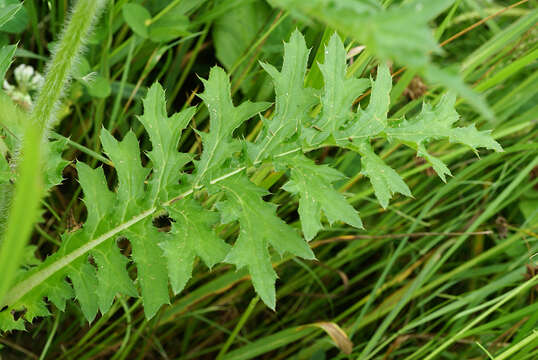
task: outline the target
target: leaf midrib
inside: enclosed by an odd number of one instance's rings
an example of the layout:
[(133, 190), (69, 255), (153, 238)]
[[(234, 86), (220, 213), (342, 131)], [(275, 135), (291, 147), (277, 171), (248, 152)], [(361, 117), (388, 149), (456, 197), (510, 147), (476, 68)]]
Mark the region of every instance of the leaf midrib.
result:
[[(77, 259), (95, 248), (107, 240), (132, 226), (156, 212), (159, 207), (153, 206), (112, 229), (62, 257), (49, 265), (38, 271), (19, 283), (8, 292), (2, 300), (2, 305), (12, 306), (23, 297), (34, 289), (54, 274), (67, 266)], [(179, 195), (161, 204), (162, 207), (166, 207), (177, 201), (187, 197), (196, 190), (204, 187), (200, 185)], [(211, 185), (224, 180), (246, 169), (246, 167), (242, 167), (210, 181)], [(276, 155), (275, 157), (282, 157), (301, 149), (299, 148)]]

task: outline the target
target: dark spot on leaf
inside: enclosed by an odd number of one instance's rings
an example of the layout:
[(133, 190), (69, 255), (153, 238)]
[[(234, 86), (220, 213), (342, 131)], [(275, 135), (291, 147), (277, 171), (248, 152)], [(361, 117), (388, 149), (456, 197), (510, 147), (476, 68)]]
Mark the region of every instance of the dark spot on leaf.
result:
[(12, 310), (11, 313), (12, 314), (15, 321), (19, 320), (22, 317), (26, 314), (27, 310), (28, 309), (24, 308), (21, 310)]
[(130, 243), (126, 237), (122, 236), (121, 236), (116, 240), (117, 242), (118, 247), (119, 247), (122, 254), (128, 257), (131, 255), (131, 248)]
[(88, 262), (95, 267), (97, 267), (97, 265), (94, 257), (92, 256), (88, 256)]
[(169, 232), (171, 229), (172, 222), (174, 222), (174, 220), (167, 215), (169, 214), (163, 214), (153, 218), (152, 224), (159, 230), (157, 231), (165, 232)]

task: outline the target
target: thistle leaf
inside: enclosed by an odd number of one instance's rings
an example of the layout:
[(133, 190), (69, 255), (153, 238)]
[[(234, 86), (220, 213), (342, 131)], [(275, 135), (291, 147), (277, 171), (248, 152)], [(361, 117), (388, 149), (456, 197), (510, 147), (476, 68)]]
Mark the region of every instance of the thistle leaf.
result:
[(62, 152), (66, 149), (67, 145), (67, 141), (63, 139), (61, 140), (51, 141), (49, 144), (48, 154), (46, 159), (45, 168), (45, 176), (44, 181), (46, 189), (50, 189), (55, 186), (61, 183), (63, 179), (62, 171), (70, 162), (62, 158)]
[(372, 84), (372, 90), (369, 104), (366, 110), (359, 109), (355, 120), (351, 126), (338, 134), (338, 139), (364, 140), (379, 134), (387, 125), (387, 115), (390, 103), (390, 92), (392, 88), (392, 78), (389, 70), (386, 64), (382, 63), (377, 67), (377, 76), (375, 81), (371, 80)]
[(252, 279), (255, 290), (267, 306), (274, 310), (276, 305), (275, 286), (277, 275), (273, 269), (268, 247), (270, 244), (280, 255), (287, 253), (307, 259), (313, 259), (314, 255), (307, 243), (298, 235), (296, 231), (276, 215), (276, 205), (265, 202), (262, 197), (268, 194), (267, 191), (256, 186), (243, 175), (238, 175), (222, 181), (218, 186), (225, 192), (227, 200), (219, 205), (219, 209), (223, 214), (223, 222), (238, 220), (240, 225), (240, 233), (233, 247), (224, 261), (236, 265), (238, 269), (247, 267)]
[[(101, 140), (104, 149), (108, 156), (114, 164), (118, 177), (118, 187), (117, 192), (118, 200), (123, 203), (127, 213), (129, 207), (133, 206), (144, 197), (144, 181), (150, 171), (142, 167), (140, 157), (140, 151), (137, 138), (132, 131), (129, 131), (122, 141), (117, 141), (106, 129), (102, 129)], [(121, 218), (126, 218), (124, 214)]]
[[(137, 292), (126, 270), (128, 259), (120, 253), (120, 250), (114, 241), (107, 241), (96, 248), (92, 255), (98, 267), (97, 276), (98, 281), (97, 292), (99, 299), (99, 308), (102, 313), (106, 313), (110, 307), (116, 294), (120, 293), (132, 296), (137, 296)], [(115, 194), (109, 191), (102, 168), (94, 169), (79, 161), (77, 168), (80, 183), (85, 196), (85, 202), (88, 214), (83, 230), (88, 239), (99, 233), (99, 227), (111, 226), (108, 217), (110, 211), (115, 205)], [(99, 199), (99, 201), (90, 201), (90, 199)]]
[(160, 244), (161, 247), (167, 260), (170, 279), (174, 293), (176, 294), (182, 291), (192, 273), (195, 257), (199, 256), (207, 267), (211, 268), (216, 264), (222, 261), (229, 251), (230, 246), (217, 236), (212, 228), (218, 221), (219, 217), (218, 213), (206, 210), (202, 206), (192, 199), (186, 199), (183, 201), (174, 203), (169, 209), (171, 217), (176, 220), (172, 224), (172, 228), (171, 232), (173, 236)]
[(132, 247), (132, 257), (137, 265), (138, 277), (140, 284), (145, 315), (148, 319), (152, 318), (163, 304), (169, 304), (168, 277), (167, 267), (164, 255), (159, 243), (166, 242), (171, 235), (157, 230), (153, 225), (151, 219), (147, 219), (134, 225), (123, 233), (130, 240)]
[(387, 207), (390, 199), (394, 193), (399, 193), (406, 196), (412, 196), (409, 188), (398, 173), (393, 169), (384, 163), (382, 159), (375, 153), (369, 143), (363, 142), (357, 145), (357, 150), (361, 155), (361, 162), (362, 168), (361, 173), (369, 178), (374, 190), (376, 197), (383, 208)]
[(361, 220), (356, 210), (348, 203), (343, 195), (334, 189), (332, 185), (333, 182), (344, 178), (344, 175), (329, 166), (323, 165), (316, 165), (314, 162), (303, 155), (297, 155), (280, 160), (283, 164), (291, 169), (291, 174), (290, 181), (283, 186), (283, 189), (289, 192), (300, 196), (299, 205), (299, 212), (302, 227), (305, 239), (309, 241), (314, 238), (319, 231), (323, 229), (321, 222), (321, 214), (322, 210), (331, 225), (337, 221), (342, 221), (357, 228), (363, 228)]
[[(365, 79), (347, 78), (346, 52), (343, 44), (339, 36), (335, 33), (331, 38), (325, 49), (325, 62), (319, 65), (325, 84), (321, 101), (322, 109), (320, 117), (314, 121), (315, 130), (311, 129), (313, 136), (306, 140), (311, 144), (319, 144), (342, 128), (354, 115), (351, 108), (354, 100), (360, 96), (369, 85), (369, 81)], [(375, 91), (379, 91), (377, 85)]]
[(153, 173), (151, 181), (151, 185), (152, 193), (151, 198), (156, 202), (165, 202), (177, 190), (180, 177), (180, 171), (188, 162), (192, 160), (190, 154), (180, 153), (176, 150), (183, 131), (194, 115), (196, 108), (190, 107), (170, 117), (167, 116), (166, 110), (165, 93), (161, 86), (156, 82), (149, 90), (146, 97), (143, 102), (144, 106), (144, 115), (139, 117), (139, 120), (144, 126), (149, 135), (153, 148), (148, 154), (153, 166)]
[(194, 184), (207, 183), (209, 179), (219, 174), (219, 170), (225, 161), (235, 152), (239, 151), (241, 148), (240, 142), (232, 137), (234, 130), (251, 117), (269, 107), (270, 103), (260, 102), (254, 103), (247, 101), (236, 107), (233, 104), (231, 97), (229, 77), (221, 67), (212, 67), (208, 80), (202, 80), (205, 89), (204, 93), (199, 95), (206, 105), (208, 109), (210, 117), (210, 129), (209, 133), (198, 133), (202, 138), (202, 142), (204, 150), (200, 159), (196, 164), (196, 174)]
[(450, 171), (438, 160), (431, 155), (427, 153), (425, 146), (428, 142), (440, 139), (446, 139), (453, 143), (460, 143), (468, 146), (476, 152), (476, 149), (480, 147), (502, 152), (502, 147), (492, 138), (489, 131), (479, 131), (475, 128), (474, 124), (466, 127), (453, 127), (460, 117), (454, 108), (456, 97), (454, 93), (448, 93), (442, 97), (438, 104), (434, 107), (424, 102), (421, 113), (409, 120), (404, 120), (396, 126), (385, 129), (385, 132), (388, 138), (404, 142), (412, 145), (417, 151), (419, 156), (423, 157), (431, 163), (435, 170), (442, 179), (446, 181), (445, 175), (449, 175)]
[(306, 72), (309, 52), (303, 36), (297, 30), (292, 33), (289, 43), (284, 43), (284, 58), (281, 72), (270, 64), (260, 63), (266, 72), (272, 77), (275, 88), (275, 113), (271, 120), (263, 120), (266, 126), (251, 156), (254, 161), (260, 161), (271, 156), (280, 145), (297, 133), (301, 125), (308, 117), (308, 112), (315, 103), (316, 99), (313, 95), (313, 90), (304, 88), (304, 79)]
[[(317, 99), (313, 90), (304, 87), (308, 53), (304, 38), (296, 30), (284, 48), (284, 63), (280, 71), (267, 64), (262, 64), (275, 83), (275, 110), (272, 119), (263, 119), (260, 135), (254, 143), (234, 137), (234, 132), (248, 119), (266, 109), (270, 104), (245, 102), (236, 107), (233, 103), (227, 74), (218, 67), (212, 69), (201, 98), (209, 110), (209, 133), (201, 132), (203, 151), (197, 160), (177, 149), (183, 131), (195, 113), (195, 108), (189, 107), (177, 114), (167, 116), (164, 91), (157, 83), (150, 88), (144, 101), (144, 114), (139, 118), (151, 141), (148, 165), (143, 166), (137, 137), (129, 130), (120, 142), (106, 130), (102, 129), (101, 142), (113, 165), (110, 190), (103, 168), (93, 169), (81, 162), (76, 165), (87, 211), (86, 221), (80, 228), (63, 234), (60, 249), (42, 262), (30, 258), (18, 273), (13, 286), (1, 301), (8, 308), (0, 313), (0, 330), (24, 329), (24, 320), (12, 318), (11, 311), (26, 309), (23, 319), (30, 322), (36, 317), (49, 315), (45, 297), (62, 311), (70, 299), (75, 298), (89, 322), (94, 319), (98, 311), (106, 314), (118, 294), (137, 297), (140, 291), (146, 317), (152, 318), (163, 304), (169, 303), (169, 282), (175, 295), (184, 288), (192, 274), (198, 256), (209, 269), (222, 261), (246, 269), (259, 296), (272, 309), (276, 307), (274, 252), (313, 260), (314, 255), (307, 242), (289, 225), (277, 215), (276, 205), (264, 200), (269, 192), (250, 181), (246, 174), (254, 174), (262, 162), (270, 162), (278, 170), (287, 170), (288, 181), (281, 189), (298, 196), (298, 210), (305, 239), (312, 240), (322, 228), (322, 215), (331, 223), (341, 221), (357, 228), (363, 227), (358, 213), (332, 185), (344, 175), (327, 165), (317, 165), (304, 154), (328, 144), (361, 154), (362, 173), (370, 179), (380, 204), (385, 207), (396, 192), (410, 197), (410, 190), (399, 175), (376, 155), (370, 143), (373, 139), (403, 142), (429, 161), (442, 178), (451, 172), (443, 162), (426, 152), (426, 146), (434, 140), (445, 139), (477, 149), (483, 147), (498, 151), (503, 150), (487, 131), (478, 131), (473, 125), (459, 128), (454, 126), (459, 117), (454, 109), (455, 97), (447, 94), (434, 108), (426, 103), (418, 116), (395, 125), (387, 119), (392, 81), (388, 67), (383, 62), (378, 68), (368, 106), (353, 113), (352, 103), (369, 81), (348, 78), (342, 41), (335, 34), (327, 45), (325, 62), (319, 65), (325, 81)], [(64, 143), (54, 142), (46, 172), (50, 184), (61, 182), (61, 169), (67, 162), (61, 159)], [(240, 227), (237, 239), (221, 239), (214, 230), (220, 218), (220, 226), (237, 221)], [(6, 158), (0, 160), (0, 185), (9, 187), (14, 177)], [(18, 123), (26, 118), (12, 107), (5, 107), (12, 115), (6, 120), (16, 135)], [(153, 224), (155, 215), (168, 216), (171, 223), (170, 232)], [(218, 200), (215, 211), (198, 202), (207, 194)], [(129, 240), (132, 253), (128, 258), (118, 246), (118, 239)], [(137, 279), (132, 279), (127, 269), (131, 260), (136, 268)], [(6, 136), (8, 152), (17, 144), (14, 136)], [(356, 7), (370, 12), (370, 3), (352, 2)], [(183, 172), (183, 167), (193, 161), (193, 171)], [(311, 113), (315, 105), (322, 110), (318, 116)], [(2, 192), (0, 202), (5, 203), (9, 195)]]

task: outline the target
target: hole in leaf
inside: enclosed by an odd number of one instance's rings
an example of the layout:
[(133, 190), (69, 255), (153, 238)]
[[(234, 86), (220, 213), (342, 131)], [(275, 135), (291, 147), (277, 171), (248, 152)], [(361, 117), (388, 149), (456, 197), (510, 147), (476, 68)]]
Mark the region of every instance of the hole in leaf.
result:
[(24, 308), (21, 310), (15, 310), (15, 309), (11, 311), (11, 315), (12, 314), (15, 321), (19, 320), (22, 317), (26, 314), (27, 310), (28, 309)]
[(126, 237), (122, 236), (121, 236), (115, 241), (117, 242), (117, 246), (119, 247), (121, 252), (124, 256), (129, 257), (131, 254), (131, 248), (130, 243)]
[(90, 255), (89, 257), (88, 255), (88, 262), (93, 266), (97, 268), (97, 265), (94, 257)]
[(157, 229), (159, 231), (164, 232), (168, 232), (171, 230), (171, 226), (174, 221), (172, 218), (170, 218), (168, 214), (163, 214), (153, 218), (152, 223)]

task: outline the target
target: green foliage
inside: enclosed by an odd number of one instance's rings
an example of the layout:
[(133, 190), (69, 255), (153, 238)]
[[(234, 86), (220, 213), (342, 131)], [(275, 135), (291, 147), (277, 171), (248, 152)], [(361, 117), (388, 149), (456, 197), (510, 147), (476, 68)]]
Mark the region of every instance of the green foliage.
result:
[(152, 21), (149, 30), (150, 39), (155, 42), (165, 42), (173, 40), (183, 36), (187, 36), (191, 35), (188, 29), (190, 24), (188, 17), (184, 14), (182, 9), (178, 6), (175, 6), (172, 10)]
[(148, 38), (149, 34), (147, 23), (151, 19), (151, 15), (147, 9), (140, 5), (133, 3), (127, 3), (122, 7), (122, 11), (123, 15), (125, 21), (133, 31), (136, 34), (144, 38)]
[[(43, 192), (40, 172), (35, 169), (40, 163), (40, 146), (41, 140), (39, 131), (31, 126), (26, 126), (21, 159), (18, 163), (18, 174), (17, 183), (14, 189), (1, 188), (3, 200), (7, 204), (0, 204), (10, 209), (5, 222), (6, 226), (2, 230), (0, 244), (0, 265), (3, 270), (3, 280), (0, 285), (0, 298), (4, 298), (9, 288), (15, 281), (19, 265), (24, 256), (26, 243), (32, 232), (33, 224), (37, 221), (39, 213), (39, 200)], [(24, 328), (19, 324), (13, 321), (4, 322), (0, 319), (0, 326), (6, 330), (17, 328)]]
[(358, 145), (357, 150), (362, 156), (361, 161), (362, 168), (361, 173), (369, 178), (374, 190), (376, 196), (383, 208), (387, 207), (390, 199), (396, 192), (407, 196), (411, 196), (411, 191), (403, 180), (394, 169), (385, 164), (381, 158), (374, 152), (370, 144), (366, 142), (363, 142)]
[(0, 0), (0, 32), (15, 33), (19, 33), (23, 31), (28, 24), (29, 20), (27, 11), (23, 5), (17, 0)]
[[(351, 120), (353, 114), (351, 110), (353, 102), (361, 95), (368, 86), (369, 83), (367, 79), (347, 78), (346, 52), (337, 36), (333, 36), (329, 42), (325, 50), (327, 54), (335, 54), (331, 56), (327, 56), (325, 62), (319, 66), (325, 82), (333, 85), (329, 87), (325, 87), (323, 96), (321, 100), (322, 109), (321, 116), (315, 121), (313, 125), (316, 131), (310, 133), (314, 134), (308, 140), (309, 143), (318, 143), (332, 135), (334, 136), (339, 129)], [(374, 94), (371, 102), (386, 101), (386, 96), (379, 94), (380, 79), (379, 84), (375, 84), (373, 88)], [(384, 85), (390, 92), (390, 73), (384, 68), (382, 68), (382, 73)], [(388, 110), (388, 103), (384, 111), (384, 118)], [(379, 105), (369, 107), (372, 109), (382, 107)]]
[(274, 83), (275, 91), (275, 113), (271, 121), (264, 119), (265, 125), (257, 141), (251, 148), (251, 158), (255, 161), (259, 161), (271, 156), (292, 136), (296, 135), (301, 127), (301, 124), (306, 122), (309, 111), (315, 103), (314, 90), (304, 87), (304, 78), (306, 73), (309, 51), (306, 46), (304, 39), (297, 30), (292, 35), (289, 42), (284, 44), (284, 58), (281, 72), (269, 64), (262, 64), (262, 66), (271, 77)]
[(192, 199), (184, 199), (186, 200), (176, 202), (169, 208), (171, 217), (176, 221), (172, 223), (172, 230), (173, 238), (165, 243), (161, 244), (167, 263), (172, 289), (176, 295), (184, 288), (191, 276), (196, 256), (198, 257), (211, 269), (215, 265), (223, 260), (230, 250), (230, 246), (217, 236), (213, 228), (219, 221), (219, 216), (217, 212), (204, 209), (199, 203)]
[(147, 154), (151, 161), (154, 167), (152, 178), (154, 192), (151, 196), (153, 203), (159, 203), (171, 198), (178, 193), (181, 170), (186, 164), (192, 160), (190, 155), (182, 153), (176, 151), (182, 132), (187, 126), (194, 114), (196, 109), (193, 107), (187, 109), (170, 117), (166, 114), (165, 94), (163, 90), (160, 86), (154, 86), (149, 90), (144, 102), (144, 114), (138, 118), (143, 125), (148, 133), (153, 146), (152, 150)]
[[(8, 121), (18, 122), (19, 130), (18, 135), (10, 134), (18, 144), (10, 149), (16, 171), (16, 183), (14, 189), (2, 187), (2, 197), (0, 221), (6, 224), (0, 235), (0, 266), (5, 277), (0, 285), (0, 297), (1, 301), (10, 296), (8, 290), (20, 274), (19, 267), (25, 256), (26, 244), (32, 233), (34, 225), (39, 219), (40, 201), (45, 193), (43, 184), (49, 185), (53, 182), (61, 180), (61, 171), (66, 162), (53, 154), (46, 162), (48, 129), (57, 112), (56, 106), (69, 77), (72, 66), (81, 48), (93, 20), (99, 12), (102, 1), (91, 1), (81, 0), (76, 5), (71, 19), (56, 50), (57, 51), (51, 63), (48, 74), (35, 106), (29, 116), (21, 116), (15, 111), (15, 119), (7, 117)], [(42, 304), (42, 298), (26, 305), (27, 319), (49, 313)], [(74, 287), (86, 289), (91, 282), (77, 276), (83, 268), (92, 267), (87, 263), (80, 263), (80, 267), (75, 269), (71, 278)], [(1, 327), (7, 329), (23, 329), (22, 321), (17, 321), (8, 315), (8, 320), (0, 319)], [(48, 174), (44, 182), (42, 169), (47, 169), (52, 166), (52, 174)], [(61, 152), (62, 144), (54, 144), (52, 148)], [(51, 299), (55, 298), (60, 291), (50, 294)], [(83, 311), (89, 307), (81, 301)], [(4, 216), (5, 208), (9, 208), (9, 213)], [(62, 308), (63, 303), (57, 302), (57, 306)], [(10, 110), (14, 104), (10, 104), (6, 110)], [(6, 317), (5, 311), (1, 317)], [(80, 294), (84, 293), (81, 289)]]
[(285, 164), (290, 170), (290, 180), (282, 187), (287, 191), (294, 194), (299, 194), (300, 197), (298, 210), (301, 218), (301, 223), (304, 235), (307, 240), (312, 240), (323, 227), (321, 223), (321, 211), (323, 211), (330, 225), (337, 221), (342, 221), (357, 228), (363, 228), (362, 223), (360, 218), (354, 208), (348, 203), (343, 195), (335, 190), (332, 183), (336, 181), (344, 178), (344, 175), (329, 166), (323, 165), (317, 165), (311, 160), (303, 155), (292, 155), (277, 161)]
[(252, 279), (254, 287), (259, 296), (271, 309), (275, 309), (276, 303), (274, 286), (277, 277), (272, 267), (270, 254), (268, 250), (268, 243), (282, 255), (286, 252), (307, 259), (314, 259), (314, 254), (297, 232), (276, 215), (276, 205), (265, 202), (261, 197), (268, 195), (267, 191), (256, 186), (244, 175), (236, 175), (220, 183), (219, 187), (225, 192), (226, 200), (218, 206), (223, 223), (239, 220), (241, 230), (234, 246), (224, 260), (235, 265), (240, 269), (247, 266)]
[(329, 0), (313, 0), (309, 1), (295, 0), (271, 0), (274, 4), (296, 12), (300, 12), (326, 23), (344, 33), (350, 34), (363, 44), (373, 53), (385, 60), (393, 59), (407, 65), (414, 67), (424, 66), (428, 61), (428, 53), (432, 51), (439, 52), (439, 48), (428, 26), (428, 22), (449, 6), (455, 0), (440, 0), (432, 1), (424, 0), (412, 1), (402, 5), (394, 5), (385, 10), (378, 1), (370, 0), (337, 1)]
[(196, 170), (195, 187), (202, 182), (206, 184), (212, 179), (223, 174), (223, 163), (230, 158), (230, 154), (233, 154), (241, 149), (241, 143), (232, 136), (234, 131), (245, 121), (253, 116), (269, 107), (270, 103), (252, 103), (248, 101), (237, 107), (234, 106), (230, 95), (230, 85), (229, 80), (224, 70), (218, 67), (211, 68), (211, 71), (208, 80), (201, 80), (204, 84), (205, 90), (200, 96), (206, 105), (210, 115), (210, 123), (211, 128), (209, 133), (198, 133), (202, 138), (202, 142), (204, 150), (196, 166)]
[(7, 45), (9, 46), (4, 46), (0, 48), (0, 80), (3, 82), (6, 73), (11, 63), (14, 56), (16, 50), (16, 46), (14, 45)]
[[(0, 107), (3, 111), (0, 115), (0, 122), (8, 131), (2, 132), (3, 137), (0, 141), (4, 142), (5, 150), (9, 151), (11, 154), (16, 153), (21, 146), (21, 141), (24, 137), (24, 129), (29, 126), (30, 122), (29, 114), (19, 108), (10, 98), (5, 95), (0, 93)], [(43, 165), (43, 180), (46, 191), (57, 185), (63, 180), (62, 172), (69, 162), (61, 157), (67, 147), (67, 143), (65, 139), (60, 140), (52, 140), (47, 143), (47, 155)], [(17, 174), (11, 169), (10, 173), (10, 177), (14, 179)], [(10, 168), (14, 168), (16, 159), (11, 159), (11, 163)]]
[[(211, 35), (214, 45), (216, 58), (230, 74), (232, 83), (238, 84), (243, 94), (248, 98), (259, 99), (271, 96), (273, 90), (270, 78), (261, 68), (259, 64), (253, 61), (247, 61), (253, 56), (257, 56), (265, 62), (275, 62), (280, 64), (282, 59), (282, 39), (288, 36), (295, 26), (290, 19), (286, 17), (275, 19), (277, 26), (272, 22), (273, 12), (270, 6), (264, 1), (246, 2), (242, 1), (236, 3), (232, 11), (225, 11), (213, 22)], [(267, 37), (259, 39), (260, 34), (267, 32)], [(272, 30), (266, 31), (270, 23)]]
[(409, 121), (404, 120), (395, 127), (388, 128), (385, 132), (389, 139), (393, 139), (410, 144), (417, 149), (418, 155), (427, 159), (441, 178), (445, 181), (445, 175), (450, 175), (450, 171), (446, 167), (441, 161), (435, 158), (426, 151), (425, 145), (432, 140), (445, 138), (451, 142), (464, 144), (476, 151), (477, 146), (498, 151), (502, 151), (501, 147), (490, 135), (490, 131), (479, 131), (475, 128), (474, 124), (467, 127), (459, 127), (453, 128), (454, 123), (460, 118), (454, 108), (456, 98), (454, 94), (449, 94), (444, 96), (436, 106), (432, 108), (429, 104), (424, 104), (421, 113)]
[[(87, 219), (81, 229), (64, 234), (60, 249), (39, 265), (19, 274), (16, 284), (2, 301), (9, 308), (0, 314), (0, 323), (3, 330), (22, 328), (24, 320), (11, 317), (11, 311), (26, 308), (26, 321), (48, 314), (43, 298), (47, 298), (61, 310), (73, 295), (79, 303), (86, 318), (91, 322), (99, 311), (106, 314), (117, 294), (136, 296), (136, 288), (128, 268), (128, 260), (116, 243), (121, 237), (129, 240), (146, 317), (152, 318), (162, 305), (169, 302), (169, 281), (175, 295), (183, 289), (190, 277), (197, 256), (210, 268), (221, 262), (233, 264), (239, 269), (246, 268), (261, 299), (273, 310), (276, 306), (275, 283), (277, 275), (273, 268), (273, 249), (280, 256), (287, 254), (313, 260), (315, 255), (297, 230), (277, 215), (277, 206), (263, 198), (270, 193), (249, 180), (249, 176), (258, 166), (272, 166), (288, 174), (288, 182), (281, 188), (299, 197), (299, 214), (304, 237), (309, 241), (324, 228), (322, 214), (330, 224), (340, 221), (361, 229), (362, 223), (357, 212), (332, 185), (344, 176), (328, 165), (318, 165), (306, 155), (311, 151), (332, 146), (357, 152), (362, 157), (363, 173), (369, 177), (382, 207), (386, 207), (389, 199), (396, 192), (409, 196), (411, 192), (400, 176), (376, 155), (370, 143), (373, 139), (382, 138), (407, 144), (432, 163), (442, 178), (447, 172), (438, 159), (428, 154), (425, 147), (428, 142), (441, 138), (471, 146), (501, 150), (487, 132), (479, 132), (473, 127), (455, 128), (454, 96), (448, 95), (435, 108), (425, 104), (422, 112), (414, 118), (394, 123), (387, 120), (392, 83), (388, 66), (380, 63), (367, 109), (353, 110), (352, 101), (367, 88), (367, 80), (346, 78), (345, 48), (339, 37), (334, 35), (327, 46), (322, 70), (324, 85), (318, 97), (315, 90), (304, 86), (309, 51), (301, 34), (296, 30), (284, 47), (284, 62), (280, 71), (268, 64), (262, 65), (275, 84), (274, 115), (269, 119), (260, 114), (263, 129), (252, 143), (233, 134), (240, 126), (269, 107), (270, 103), (246, 101), (236, 107), (232, 100), (228, 75), (219, 67), (212, 68), (200, 97), (209, 112), (209, 132), (199, 132), (204, 150), (198, 159), (177, 150), (182, 134), (196, 112), (196, 108), (188, 107), (173, 116), (167, 116), (164, 90), (156, 83), (150, 88), (144, 101), (144, 113), (139, 119), (149, 136), (152, 146), (147, 167), (142, 165), (137, 137), (130, 130), (120, 142), (104, 128), (101, 132), (101, 144), (114, 166), (118, 183), (110, 191), (102, 168), (93, 169), (84, 163), (77, 163), (77, 171), (87, 210)], [(215, 226), (219, 224), (239, 225), (237, 239), (230, 245), (220, 238)], [(171, 220), (170, 229), (158, 229), (153, 223), (154, 218), (165, 216)]]
[(288, 9), (294, 13), (303, 14), (320, 21), (363, 44), (370, 53), (383, 60), (390, 60), (421, 72), (431, 82), (439, 84), (453, 90), (464, 98), (486, 118), (492, 120), (494, 115), (484, 99), (465, 84), (459, 76), (436, 66), (430, 60), (432, 54), (443, 54), (428, 24), (432, 20), (452, 4), (455, 0), (417, 0), (406, 2), (402, 4), (393, 4), (386, 9), (374, 0), (353, 0), (349, 1), (315, 0), (310, 1), (294, 0), (271, 0), (274, 5)]
[(177, 5), (172, 10), (153, 18), (148, 10), (141, 5), (134, 3), (127, 3), (122, 6), (122, 13), (125, 21), (135, 34), (143, 38), (148, 38), (155, 42), (164, 42), (172, 40), (181, 36), (186, 36), (190, 34), (187, 29), (189, 25), (188, 19), (183, 13), (183, 9)]
[(265, 2), (259, 1), (257, 2), (247, 2), (241, 6), (236, 7), (233, 11), (226, 12), (216, 20), (213, 26), (213, 39), (215, 43), (216, 56), (224, 66), (226, 70), (231, 69), (242, 55), (248, 51), (250, 47), (256, 40), (257, 33), (262, 29), (270, 14), (270, 8)]

